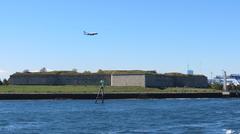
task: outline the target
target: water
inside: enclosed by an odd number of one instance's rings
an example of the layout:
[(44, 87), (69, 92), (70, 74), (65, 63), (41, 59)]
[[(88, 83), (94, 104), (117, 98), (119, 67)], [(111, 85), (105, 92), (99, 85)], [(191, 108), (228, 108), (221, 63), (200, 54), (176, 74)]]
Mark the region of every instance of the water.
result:
[(107, 100), (105, 104), (94, 104), (94, 100), (37, 100), (15, 101), (0, 101), (0, 134), (16, 133), (19, 134), (24, 133), (28, 134), (37, 133), (85, 133), (100, 133), (104, 134), (109, 133), (157, 133), (165, 134), (176, 133), (193, 134), (210, 133), (223, 134), (240, 133), (240, 100), (236, 99), (167, 99), (163, 100)]

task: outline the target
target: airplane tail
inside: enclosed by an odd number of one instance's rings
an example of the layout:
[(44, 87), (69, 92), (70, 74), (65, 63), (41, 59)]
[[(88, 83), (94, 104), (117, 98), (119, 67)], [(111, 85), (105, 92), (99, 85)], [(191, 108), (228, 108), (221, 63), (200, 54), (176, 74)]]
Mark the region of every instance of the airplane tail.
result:
[(86, 35), (87, 34), (86, 31), (83, 31), (83, 34)]

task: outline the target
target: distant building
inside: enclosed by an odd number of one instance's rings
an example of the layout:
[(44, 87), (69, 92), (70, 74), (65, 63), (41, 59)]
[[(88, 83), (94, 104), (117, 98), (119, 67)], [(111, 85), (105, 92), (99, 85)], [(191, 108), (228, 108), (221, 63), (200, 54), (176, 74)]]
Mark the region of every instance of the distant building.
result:
[[(231, 85), (231, 84), (236, 86), (240, 85), (240, 75), (238, 74), (232, 74), (228, 76), (227, 77), (227, 85)], [(209, 80), (209, 83), (213, 84), (214, 83), (220, 84), (223, 85), (224, 84), (224, 80), (223, 76), (217, 76), (211, 80)]]

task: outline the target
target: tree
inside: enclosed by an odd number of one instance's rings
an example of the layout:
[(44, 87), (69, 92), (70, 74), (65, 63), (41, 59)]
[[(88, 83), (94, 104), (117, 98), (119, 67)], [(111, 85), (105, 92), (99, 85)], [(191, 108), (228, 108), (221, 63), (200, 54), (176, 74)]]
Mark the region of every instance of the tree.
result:
[(72, 71), (73, 72), (77, 73), (79, 71), (75, 68), (73, 68)]
[(99, 74), (103, 74), (106, 73), (102, 70), (100, 69), (96, 72)]
[(29, 73), (31, 72), (27, 69), (23, 70), (23, 73)]
[(0, 85), (2, 85), (3, 84), (0, 78)]
[(236, 88), (236, 90), (240, 90), (240, 85), (237, 85)]
[(9, 84), (7, 79), (3, 79), (3, 85), (8, 85)]
[(40, 72), (43, 73), (47, 72), (47, 70), (44, 66), (41, 70), (40, 68)]
[(227, 85), (227, 89), (230, 90), (236, 90), (237, 88), (234, 84), (230, 83), (232, 84)]
[(83, 74), (91, 74), (91, 72), (89, 71), (84, 71)]
[(214, 83), (210, 85), (212, 89), (221, 90), (223, 90), (223, 85), (218, 83)]

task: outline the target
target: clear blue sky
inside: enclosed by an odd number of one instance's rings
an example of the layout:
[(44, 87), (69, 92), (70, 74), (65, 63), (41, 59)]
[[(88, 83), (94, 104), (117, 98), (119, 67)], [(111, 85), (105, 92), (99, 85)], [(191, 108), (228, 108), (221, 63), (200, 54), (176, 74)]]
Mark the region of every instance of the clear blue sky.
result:
[[(240, 73), (240, 63), (238, 59), (240, 56), (240, 0), (141, 0), (36, 0), (0, 0), (0, 49), (1, 55), (0, 74), (0, 78), (4, 78), (17, 71), (21, 71), (25, 69), (34, 70), (38, 70), (43, 67), (55, 70), (70, 70), (76, 67), (79, 71), (88, 70), (95, 71), (99, 69), (132, 69), (155, 70), (161, 73), (170, 72), (180, 72), (185, 73), (188, 65), (197, 73), (202, 73), (209, 76), (212, 71), (215, 74), (221, 74), (221, 70), (224, 69), (231, 73)], [(99, 32), (99, 35), (94, 37), (84, 36), (82, 30)]]

